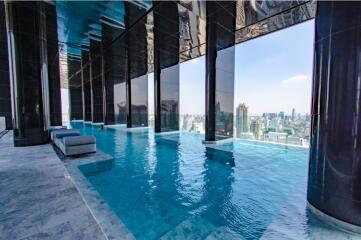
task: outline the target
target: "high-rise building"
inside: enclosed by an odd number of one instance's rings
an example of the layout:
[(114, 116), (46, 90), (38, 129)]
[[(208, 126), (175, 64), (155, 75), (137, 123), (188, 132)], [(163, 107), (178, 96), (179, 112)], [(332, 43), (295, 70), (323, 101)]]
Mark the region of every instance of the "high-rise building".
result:
[(286, 119), (285, 118), (285, 112), (281, 111), (279, 114), (279, 118), (282, 120)]
[(253, 120), (252, 120), (250, 124), (250, 131), (252, 132), (255, 139), (259, 139), (262, 133), (261, 130), (261, 121), (257, 119)]
[(295, 116), (296, 112), (295, 113), (295, 108), (292, 108), (292, 118), (291, 118), (293, 122), (295, 120)]
[(241, 137), (241, 134), (245, 132), (248, 132), (248, 107), (244, 104), (246, 103), (241, 103), (243, 104), (239, 104), (236, 110), (236, 121), (237, 137)]

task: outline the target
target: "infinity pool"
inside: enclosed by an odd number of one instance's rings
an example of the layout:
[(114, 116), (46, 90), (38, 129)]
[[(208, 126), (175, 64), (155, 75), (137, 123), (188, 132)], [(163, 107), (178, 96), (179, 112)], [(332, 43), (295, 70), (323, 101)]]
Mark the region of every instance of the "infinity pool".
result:
[(115, 160), (101, 171), (94, 171), (92, 164), (79, 166), (82, 172), (115, 213), (137, 239), (281, 239), (285, 238), (308, 239), (318, 234), (315, 229), (329, 229), (310, 215), (306, 209), (306, 192), (308, 164), (308, 149), (239, 140), (230, 143), (208, 147), (202, 144), (203, 135), (185, 133), (157, 136), (152, 132), (138, 132), (128, 133), (124, 131), (109, 130), (101, 131), (96, 127), (73, 122), (72, 126), (85, 134), (96, 135), (98, 149), (113, 156)]

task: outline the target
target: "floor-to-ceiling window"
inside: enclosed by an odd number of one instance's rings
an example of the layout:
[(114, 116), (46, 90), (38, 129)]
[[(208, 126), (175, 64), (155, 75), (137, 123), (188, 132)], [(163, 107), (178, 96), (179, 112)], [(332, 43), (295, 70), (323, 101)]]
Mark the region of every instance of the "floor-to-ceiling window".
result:
[(235, 132), (234, 137), (299, 145), (308, 146), (309, 142), (310, 112), (314, 32), (314, 21), (309, 21), (304, 23), (261, 37), (236, 45), (235, 78)]
[(64, 123), (69, 122), (69, 90), (66, 88), (61, 88), (61, 99), (62, 117), (62, 122)]
[(205, 133), (205, 57), (203, 56), (198, 58), (193, 59), (180, 64), (180, 130), (201, 133)]

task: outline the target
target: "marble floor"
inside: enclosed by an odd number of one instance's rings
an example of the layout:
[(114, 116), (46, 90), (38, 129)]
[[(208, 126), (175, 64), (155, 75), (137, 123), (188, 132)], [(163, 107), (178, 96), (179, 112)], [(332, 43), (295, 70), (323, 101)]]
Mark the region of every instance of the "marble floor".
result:
[(12, 132), (8, 132), (7, 134), (0, 138), (0, 239), (8, 240), (23, 239), (107, 239), (104, 233), (72, 181), (64, 165), (54, 151), (51, 145), (44, 145), (28, 147), (14, 148), (12, 140)]

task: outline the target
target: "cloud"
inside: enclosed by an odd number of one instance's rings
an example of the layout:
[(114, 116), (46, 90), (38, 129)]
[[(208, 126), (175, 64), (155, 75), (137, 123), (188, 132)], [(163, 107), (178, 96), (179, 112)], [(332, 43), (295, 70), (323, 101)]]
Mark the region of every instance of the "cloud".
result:
[(287, 84), (298, 83), (303, 82), (309, 79), (310, 78), (306, 75), (296, 75), (294, 76), (293, 76), (287, 79), (282, 81), (283, 84)]

